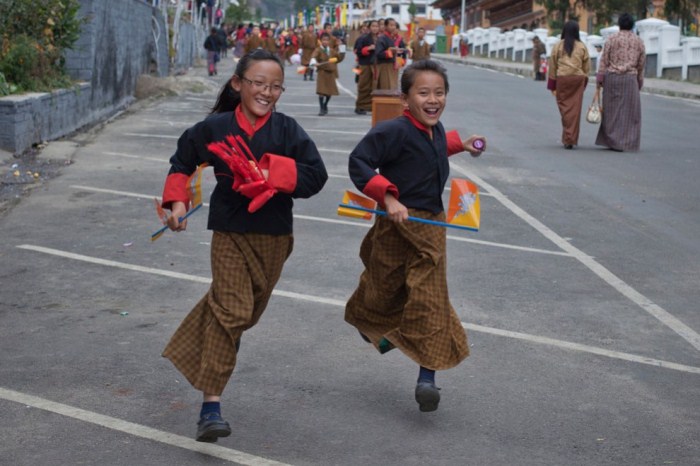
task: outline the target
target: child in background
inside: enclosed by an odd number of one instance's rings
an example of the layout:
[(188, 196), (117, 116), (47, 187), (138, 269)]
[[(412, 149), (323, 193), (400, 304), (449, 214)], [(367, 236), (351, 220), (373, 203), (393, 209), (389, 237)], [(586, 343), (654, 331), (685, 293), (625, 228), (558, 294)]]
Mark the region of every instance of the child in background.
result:
[[(180, 221), (187, 211), (187, 179), (201, 163), (212, 165), (218, 182), (211, 197), (208, 226), (213, 232), (211, 247), (212, 284), (208, 292), (187, 316), (174, 334), (163, 353), (203, 396), (196, 441), (213, 442), (232, 433), (230, 426), (221, 416), (220, 397), (235, 367), (242, 333), (255, 325), (263, 313), (286, 260), (292, 250), (292, 206), (294, 198), (307, 198), (319, 192), (327, 179), (327, 173), (315, 144), (295, 120), (273, 110), (284, 89), (284, 68), (277, 56), (259, 48), (241, 58), (231, 79), (223, 86), (211, 115), (184, 132), (179, 141), (164, 188), (163, 207), (173, 211), (166, 224), (174, 231), (185, 231), (187, 220)], [(222, 141), (229, 135), (236, 135), (242, 148), (248, 147), (257, 161), (265, 180), (261, 183), (243, 183), (229, 160), (208, 150), (209, 143)], [(264, 192), (274, 194), (257, 210), (251, 208), (251, 199)]]
[(456, 313), (449, 301), (446, 276), (446, 233), (443, 227), (407, 221), (408, 215), (444, 222), (446, 217), (441, 195), (449, 173), (448, 156), (466, 150), (476, 157), (484, 150), (483, 137), (474, 135), (463, 141), (455, 130), (446, 133), (439, 119), (445, 107), (449, 85), (445, 69), (433, 60), (421, 60), (407, 67), (401, 78), (402, 100), (405, 108), (403, 116), (377, 124), (360, 142), (349, 157), (349, 174), (356, 187), (384, 208), (386, 216), (376, 216), (375, 223), (363, 241), (359, 254), (365, 267), (357, 288), (346, 305), (345, 320), (359, 330), (361, 336), (383, 353), (397, 347), (420, 366), (415, 395), (420, 411), (435, 411), (441, 396), (435, 384), (435, 371), (456, 367), (469, 353), (466, 334)]
[(313, 51), (310, 64), (316, 64), (317, 74), (316, 92), (319, 97), (320, 110), (319, 117), (328, 114), (328, 103), (333, 95), (339, 95), (336, 80), (337, 63), (339, 55), (338, 50), (330, 47), (330, 35), (326, 32), (322, 32), (320, 39), (321, 45)]

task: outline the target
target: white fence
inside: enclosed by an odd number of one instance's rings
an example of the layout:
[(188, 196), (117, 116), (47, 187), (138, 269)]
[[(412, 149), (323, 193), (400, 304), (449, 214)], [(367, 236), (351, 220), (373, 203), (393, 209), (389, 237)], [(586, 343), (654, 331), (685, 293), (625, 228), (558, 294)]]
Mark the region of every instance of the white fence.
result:
[[(659, 19), (650, 18), (636, 22), (636, 30), (645, 45), (648, 65), (645, 74), (649, 77), (669, 77), (684, 80), (691, 79), (700, 81), (700, 37), (681, 37), (679, 28)], [(548, 30), (542, 28), (531, 31), (516, 29), (503, 33), (500, 28), (492, 27), (487, 29), (478, 27), (452, 37), (451, 53), (458, 53), (459, 41), (466, 37), (469, 44), (470, 53), (490, 57), (522, 62), (529, 61), (531, 54), (533, 37), (537, 35), (544, 43), (549, 57), (553, 46), (561, 39), (548, 35)], [(604, 45), (605, 39), (612, 34), (619, 31), (618, 26), (601, 29), (601, 35), (591, 35), (581, 32), (581, 39), (587, 46), (591, 59), (596, 59), (600, 56), (596, 46)]]

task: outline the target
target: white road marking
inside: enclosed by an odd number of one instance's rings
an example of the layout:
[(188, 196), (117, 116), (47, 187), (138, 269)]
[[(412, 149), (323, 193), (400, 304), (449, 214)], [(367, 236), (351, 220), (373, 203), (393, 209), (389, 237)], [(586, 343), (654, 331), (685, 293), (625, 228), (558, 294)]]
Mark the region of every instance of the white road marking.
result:
[(102, 154), (127, 158), (143, 160), (158, 162), (163, 163), (169, 163), (169, 158), (159, 158), (134, 154), (130, 154), (118, 152), (103, 151)]
[[(461, 237), (448, 235), (446, 239), (482, 245), (521, 251), (560, 256), (570, 256), (565, 252), (548, 250), (508, 244), (492, 242), (464, 237)], [(128, 192), (78, 185), (70, 185), (71, 188), (81, 190), (141, 199), (152, 199), (158, 196), (139, 193)], [(340, 224), (366, 227), (367, 223), (344, 221), (320, 217), (308, 216), (295, 214), (292, 216), (296, 219), (310, 220), (320, 222)], [(204, 202), (202, 206), (208, 207), (209, 203)]]
[(563, 238), (521, 208), (493, 186), (489, 184), (473, 173), (455, 163), (451, 163), (452, 168), (473, 180), (477, 184), (484, 187), (502, 204), (550, 241), (576, 259), (612, 287), (679, 335), (696, 349), (700, 351), (700, 335), (684, 323), (664, 309), (647, 298), (581, 250), (575, 247)]
[(131, 136), (138, 137), (151, 138), (172, 139), (179, 139), (180, 135), (166, 135), (160, 134), (140, 133), (124, 133), (125, 136)]
[[(464, 327), (473, 331), (491, 334), (571, 350), (660, 367), (684, 372), (700, 374), (700, 368), (631, 354), (608, 350), (591, 346), (543, 337), (488, 327), (462, 322)], [(40, 246), (24, 244), (16, 246), (20, 249), (32, 251), (93, 264), (117, 268), (190, 281), (195, 283), (210, 284), (211, 279), (194, 275), (147, 267), (83, 255)], [(272, 295), (341, 307), (345, 307), (346, 301), (342, 300), (274, 289)]]
[(0, 387), (0, 399), (6, 400), (46, 411), (141, 438), (181, 448), (217, 458), (249, 466), (285, 466), (285, 464), (232, 449), (209, 443), (198, 442), (192, 439), (123, 420), (30, 395)]
[(340, 81), (336, 79), (336, 83), (338, 88), (342, 91), (346, 93), (350, 96), (355, 99), (357, 99), (357, 95), (348, 89), (343, 86)]
[(306, 133), (307, 132), (328, 133), (333, 134), (354, 135), (365, 136), (367, 132), (355, 132), (340, 130), (334, 130), (312, 129), (305, 129)]

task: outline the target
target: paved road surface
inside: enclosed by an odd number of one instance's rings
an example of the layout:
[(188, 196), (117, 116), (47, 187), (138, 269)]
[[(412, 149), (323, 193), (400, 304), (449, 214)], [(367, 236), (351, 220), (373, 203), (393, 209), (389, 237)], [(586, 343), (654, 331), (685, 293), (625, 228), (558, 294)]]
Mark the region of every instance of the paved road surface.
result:
[[(696, 464), (700, 455), (700, 313), (700, 231), (697, 134), (700, 123), (700, 105), (692, 101), (643, 95), (643, 147), (639, 154), (615, 153), (593, 146), (596, 127), (584, 124), (579, 148), (565, 152), (559, 142), (559, 119), (554, 101), (538, 82), (468, 66), (449, 64), (451, 91), (443, 122), (464, 134), (481, 133), (488, 137), (488, 151), (479, 159), (457, 155), (452, 161), (452, 176), (474, 179), (482, 193), (482, 227), (480, 233), (448, 232), (449, 282), (452, 301), (469, 333), (472, 356), (457, 368), (437, 374), (444, 398), (436, 413), (420, 413), (412, 395), (418, 368), (400, 353), (376, 354), (343, 319), (343, 307), (361, 272), (357, 249), (370, 224), (335, 216), (342, 192), (351, 186), (346, 174), (347, 154), (370, 126), (370, 118), (353, 115), (354, 99), (346, 92), (330, 101), (330, 115), (320, 119), (313, 86), (288, 69), (287, 88), (278, 109), (295, 117), (317, 142), (331, 176), (321, 195), (295, 204), (295, 248), (261, 323), (244, 336), (239, 364), (224, 397), (223, 413), (233, 426), (233, 435), (213, 446), (192, 441), (200, 397), (159, 353), (178, 324), (207, 289), (210, 233), (206, 231), (206, 209), (192, 217), (188, 231), (148, 241), (157, 224), (151, 198), (159, 194), (178, 135), (205, 115), (215, 95), (187, 94), (133, 109), (97, 131), (76, 136), (75, 163), (0, 219), (2, 296), (0, 307), (0, 464), (17, 465), (103, 464), (108, 465), (274, 464), (315, 465), (485, 465)], [(341, 65), (341, 83), (351, 94), (354, 90), (349, 61)], [(232, 66), (226, 63), (217, 79), (223, 83)]]

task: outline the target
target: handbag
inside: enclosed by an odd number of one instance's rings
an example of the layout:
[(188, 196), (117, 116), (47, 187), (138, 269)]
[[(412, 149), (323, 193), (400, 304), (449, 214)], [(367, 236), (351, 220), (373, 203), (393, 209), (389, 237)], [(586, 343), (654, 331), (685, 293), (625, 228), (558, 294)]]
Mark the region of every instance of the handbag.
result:
[(601, 88), (597, 87), (591, 104), (588, 109), (586, 116), (586, 121), (592, 124), (600, 124), (602, 117), (602, 109), (599, 103), (600, 97), (600, 89)]

